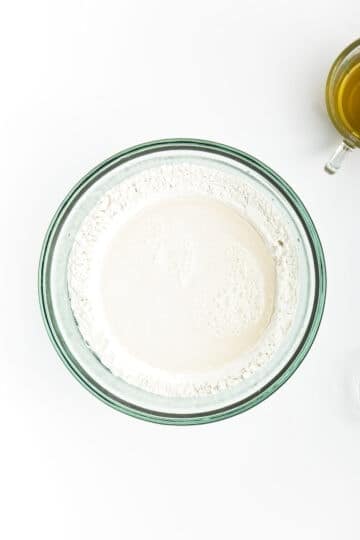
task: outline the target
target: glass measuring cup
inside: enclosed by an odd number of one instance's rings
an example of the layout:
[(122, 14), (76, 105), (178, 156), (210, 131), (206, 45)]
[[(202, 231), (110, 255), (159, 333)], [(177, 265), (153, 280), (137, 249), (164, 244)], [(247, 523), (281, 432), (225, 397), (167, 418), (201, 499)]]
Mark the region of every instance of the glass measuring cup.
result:
[(334, 174), (340, 168), (345, 157), (348, 154), (355, 148), (360, 147), (360, 39), (358, 39), (341, 52), (331, 67), (328, 77), (326, 87), (326, 103), (329, 116), (335, 126), (343, 137), (343, 140), (330, 159), (325, 166), (326, 173)]

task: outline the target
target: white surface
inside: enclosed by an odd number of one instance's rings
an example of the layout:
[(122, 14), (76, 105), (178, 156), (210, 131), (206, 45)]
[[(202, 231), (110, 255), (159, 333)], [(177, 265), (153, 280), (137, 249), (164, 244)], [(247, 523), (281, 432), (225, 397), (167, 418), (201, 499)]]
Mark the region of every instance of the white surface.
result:
[[(164, 539), (222, 538), (336, 540), (359, 539), (360, 425), (359, 240), (360, 152), (351, 156), (339, 176), (327, 177), (321, 168), (339, 140), (325, 114), (322, 91), (329, 66), (339, 51), (359, 35), (359, 0), (286, 2), (190, 1), (39, 2), (6, 2), (1, 15), (2, 139), (0, 219), (1, 223), (1, 357), (0, 536), (6, 540), (83, 538)], [(74, 380), (57, 357), (45, 334), (37, 303), (36, 278), (38, 256), (44, 232), (56, 207), (77, 179), (104, 158), (121, 149), (146, 140), (173, 136), (202, 137), (238, 146), (265, 161), (289, 181), (303, 199), (316, 223), (326, 251), (329, 282), (326, 312), (317, 341), (301, 368), (281, 390), (255, 409), (224, 422), (200, 427), (177, 428), (148, 424), (122, 415), (100, 403)]]

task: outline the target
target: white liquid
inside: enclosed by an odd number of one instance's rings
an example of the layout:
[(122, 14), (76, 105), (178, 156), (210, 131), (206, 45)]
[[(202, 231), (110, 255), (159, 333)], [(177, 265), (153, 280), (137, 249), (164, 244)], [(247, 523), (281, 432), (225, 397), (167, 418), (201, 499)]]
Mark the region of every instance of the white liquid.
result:
[(100, 361), (117, 377), (143, 390), (165, 396), (180, 397), (202, 396), (225, 391), (251, 377), (271, 361), (287, 337), (297, 307), (297, 255), (284, 218), (267, 192), (252, 184), (247, 177), (217, 165), (188, 162), (180, 160), (160, 163), (128, 175), (103, 194), (83, 221), (76, 235), (68, 263), (68, 287), (71, 305), (79, 330), (86, 343)]
[(192, 196), (165, 200), (148, 206), (113, 231), (104, 251), (98, 286), (100, 303), (105, 321), (114, 342), (134, 357), (156, 368), (175, 373), (203, 373), (223, 366), (250, 349), (261, 337), (269, 324), (274, 308), (275, 286), (275, 264), (267, 246), (255, 228), (234, 209), (226, 204), (202, 196)]

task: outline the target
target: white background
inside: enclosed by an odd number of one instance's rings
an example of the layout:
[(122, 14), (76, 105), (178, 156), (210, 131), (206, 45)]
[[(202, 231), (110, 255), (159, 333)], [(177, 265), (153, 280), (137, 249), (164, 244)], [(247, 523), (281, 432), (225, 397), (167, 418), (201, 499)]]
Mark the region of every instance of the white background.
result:
[[(1, 237), (0, 296), (1, 300), (0, 453), (0, 536), (3, 540), (100, 538), (143, 539), (220, 539), (333, 540), (359, 539), (360, 455), (360, 412), (359, 251), (360, 151), (352, 155), (338, 176), (330, 177), (323, 172), (323, 164), (338, 143), (338, 136), (326, 116), (323, 97), (325, 79), (332, 60), (360, 34), (360, 4), (358, 0), (248, 1), (120, 1), (5, 1), (1, 17), (1, 192), (0, 203)], [(72, 378), (56, 355), (45, 332), (38, 309), (36, 275), (41, 242), (53, 212), (73, 184), (99, 161), (131, 145), (164, 137), (195, 137), (215, 140), (241, 148), (269, 164), (294, 187), (312, 214), (323, 242), (328, 268), (328, 297), (325, 316), (316, 342), (302, 366), (284, 387), (257, 408), (227, 421), (198, 427), (178, 428), (149, 424), (118, 413), (95, 399)]]

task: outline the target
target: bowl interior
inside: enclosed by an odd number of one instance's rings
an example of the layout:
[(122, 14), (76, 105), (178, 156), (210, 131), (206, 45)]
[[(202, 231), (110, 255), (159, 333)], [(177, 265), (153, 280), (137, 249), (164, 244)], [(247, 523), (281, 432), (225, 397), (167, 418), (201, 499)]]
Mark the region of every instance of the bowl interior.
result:
[[(171, 423), (189, 423), (215, 420), (244, 410), (264, 399), (286, 380), (299, 364), (311, 345), (320, 322), (324, 299), (325, 285), (324, 264), (321, 246), (310, 218), (299, 200), (289, 187), (273, 172), (253, 158), (234, 150), (211, 143), (169, 141), (141, 146), (113, 157), (89, 173), (71, 192), (60, 207), (49, 229), (44, 245), (40, 266), (40, 300), (47, 329), (60, 355), (67, 365), (86, 387), (107, 403), (130, 414), (147, 419)], [(71, 310), (67, 287), (67, 262), (77, 232), (83, 220), (99, 199), (105, 192), (126, 178), (145, 169), (163, 164), (183, 161), (197, 163), (231, 172), (257, 188), (281, 214), (296, 252), (298, 261), (298, 301), (294, 322), (281, 347), (267, 364), (252, 375), (227, 391), (207, 396), (192, 398), (169, 398), (150, 393), (129, 384), (112, 374), (86, 345), (78, 329)]]

